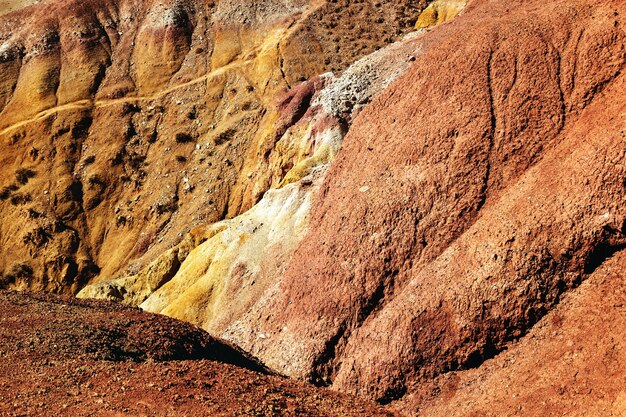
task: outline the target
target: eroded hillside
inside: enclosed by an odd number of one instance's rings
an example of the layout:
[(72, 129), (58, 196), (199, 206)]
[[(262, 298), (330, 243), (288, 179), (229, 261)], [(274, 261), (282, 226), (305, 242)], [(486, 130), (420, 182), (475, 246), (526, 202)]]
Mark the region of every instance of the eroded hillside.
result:
[(382, 47), (409, 31), (427, 2), (279, 1), (233, 2), (170, 2), (118, 0), (53, 0), (5, 16), (0, 23), (0, 134), (2, 138), (0, 200), (3, 219), (1, 230), (0, 269), (4, 286), (74, 294), (87, 283), (134, 272), (177, 243), (195, 226), (206, 225), (247, 211), (272, 186), (280, 185), (287, 171), (311, 154), (312, 143), (300, 143), (301, 148), (282, 151), (275, 146), (283, 133), (301, 117), (311, 95), (305, 91), (284, 115), (280, 107), (286, 90), (304, 80), (329, 71), (339, 72), (358, 58)]
[[(256, 208), (218, 232), (191, 252), (177, 274), (141, 303), (143, 308), (191, 321), (242, 346), (275, 370), (387, 403), (417, 391), (424, 382), (448, 373), (477, 367), (523, 335), (625, 242), (623, 223), (623, 83), (621, 75), (625, 60), (620, 4), (607, 2), (511, 5), (476, 1), (456, 20), (433, 31), (416, 35), (364, 59), (314, 96), (310, 110), (300, 123), (310, 120), (314, 132), (334, 129), (332, 123), (316, 129), (316, 118), (352, 113), (332, 109), (330, 96), (361, 89), (363, 73), (374, 75), (382, 67), (375, 57), (390, 52), (382, 61), (396, 69), (396, 80), (356, 117), (327, 176), (314, 175), (270, 195)], [(313, 201), (290, 205), (303, 188), (318, 187)]]
[[(279, 373), (384, 403), (409, 415), (538, 415), (566, 413), (619, 415), (625, 411), (622, 382), (601, 384), (605, 374), (623, 380), (625, 347), (612, 336), (620, 334), (626, 239), (625, 183), (626, 127), (626, 35), (623, 29), (626, 6), (619, 0), (574, 0), (509, 2), (504, 0), (438, 1), (428, 2), (217, 2), (200, 16), (199, 5), (131, 14), (120, 34), (91, 95), (85, 98), (59, 80), (52, 100), (43, 83), (36, 91), (41, 103), (27, 115), (34, 96), (21, 99), (20, 81), (26, 65), (47, 69), (26, 82), (55, 80), (53, 70), (7, 51), (6, 68), (20, 68), (18, 82), (7, 90), (4, 111), (7, 178), (3, 215), (15, 221), (2, 224), (4, 279), (7, 286), (79, 293), (79, 297), (112, 299), (187, 321), (239, 346)], [(111, 4), (109, 14), (122, 16), (138, 4)], [(23, 12), (53, 16), (54, 1)], [(77, 156), (73, 164), (62, 163), (58, 148)], [(41, 62), (56, 62), (47, 46)]]

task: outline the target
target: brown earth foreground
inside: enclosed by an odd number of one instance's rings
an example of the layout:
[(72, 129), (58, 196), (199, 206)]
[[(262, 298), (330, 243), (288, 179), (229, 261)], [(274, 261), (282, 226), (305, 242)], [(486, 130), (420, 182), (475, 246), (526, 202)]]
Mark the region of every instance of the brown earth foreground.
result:
[(77, 300), (65, 297), (7, 292), (0, 292), (0, 307), (3, 313), (0, 323), (0, 413), (7, 416), (46, 415), (70, 416), (103, 415), (161, 416), (172, 415), (272, 415), (357, 416), (400, 415), (396, 410), (412, 410), (422, 416), (501, 416), (505, 415), (536, 416), (623, 416), (626, 410), (626, 344), (622, 336), (626, 331), (626, 251), (620, 251), (595, 271), (590, 278), (565, 298), (562, 303), (537, 324), (529, 334), (477, 369), (450, 373), (422, 386), (402, 402), (395, 404), (387, 411), (352, 397), (270, 375), (255, 361), (231, 346), (179, 321), (106, 302)]
[(4, 416), (235, 416), (308, 415), (393, 416), (379, 407), (347, 395), (313, 387), (270, 374), (258, 363), (225, 342), (217, 340), (190, 325), (162, 316), (108, 302), (84, 301), (58, 296), (0, 292), (0, 414)]

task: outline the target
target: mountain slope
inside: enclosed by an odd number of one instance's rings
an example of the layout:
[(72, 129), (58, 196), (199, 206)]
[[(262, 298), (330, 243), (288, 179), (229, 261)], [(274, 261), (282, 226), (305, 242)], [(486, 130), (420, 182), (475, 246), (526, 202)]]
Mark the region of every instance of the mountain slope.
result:
[[(508, 341), (521, 336), (558, 302), (563, 293), (579, 284), (607, 255), (624, 244), (623, 145), (623, 98), (624, 34), (621, 21), (624, 6), (618, 2), (527, 2), (513, 6), (507, 2), (476, 1), (457, 19), (424, 39), (431, 42), (409, 71), (361, 113), (353, 125), (313, 207), (310, 232), (294, 254), (277, 296), (250, 313), (249, 332), (236, 342), (263, 358), (269, 365), (284, 372), (331, 384), (336, 388), (387, 401), (401, 398), (414, 384), (452, 370), (473, 368), (503, 349)], [(267, 338), (254, 337), (260, 330)]]
[(601, 266), (577, 289), (565, 297), (562, 304), (552, 311), (525, 337), (496, 358), (488, 361), (478, 369), (445, 376), (432, 385), (422, 387), (420, 394), (409, 399), (404, 407), (411, 409), (420, 409), (420, 415), (438, 416), (475, 415), (491, 416), (504, 415), (559, 415), (586, 416), (590, 415), (619, 416), (626, 410), (623, 391), (626, 350), (619, 335), (624, 333), (624, 273), (626, 262), (625, 253), (621, 251)]
[[(542, 400), (556, 414), (571, 410), (621, 412), (622, 346), (606, 336), (621, 329), (619, 294), (598, 285), (607, 280), (619, 288), (626, 244), (625, 127), (626, 4), (617, 0), (574, 0), (510, 2), (503, 0), (412, 2), (218, 2), (209, 11), (202, 2), (166, 5), (112, 1), (92, 3), (98, 23), (104, 10), (124, 25), (109, 36), (116, 48), (84, 34), (88, 78), (60, 58), (53, 30), (23, 63), (20, 46), (6, 48), (6, 104), (0, 118), (5, 125), (5, 167), (12, 182), (4, 188), (1, 262), (5, 286), (56, 291), (119, 301), (188, 321), (243, 348), (279, 373), (383, 403), (412, 415), (503, 413), (541, 415)], [(534, 370), (546, 391), (559, 374), (568, 381), (568, 398), (555, 400), (532, 389), (497, 388), (499, 378), (519, 384)], [(595, 364), (615, 358), (615, 366), (589, 367), (579, 359), (571, 361), (577, 379), (565, 371), (566, 362), (534, 364), (532, 355), (556, 356), (571, 352), (559, 343), (566, 336)], [(601, 369), (613, 372), (617, 381), (589, 397), (588, 385), (598, 384)], [(66, 71), (93, 94), (63, 87)], [(582, 340), (577, 321), (594, 330), (592, 341)], [(50, 1), (33, 13), (49, 16), (57, 3)], [(586, 315), (601, 308), (605, 324)], [(502, 399), (511, 393), (533, 405)], [(564, 324), (552, 334), (548, 329), (554, 321)], [(103, 77), (92, 77), (104, 65)], [(78, 156), (67, 166), (68, 154)], [(593, 353), (593, 340), (602, 348)], [(507, 366), (518, 357), (521, 365)], [(80, 47), (64, 53), (80, 54)]]
[(135, 272), (178, 243), (192, 228), (235, 216), (251, 208), (270, 187), (279, 185), (285, 173), (309, 152), (308, 145), (294, 154), (282, 155), (273, 147), (288, 127), (301, 116), (296, 106), (289, 117), (279, 117), (281, 100), (289, 86), (330, 70), (341, 71), (355, 60), (407, 33), (427, 1), (360, 3), (346, 1), (160, 2), (149, 0), (52, 0), (3, 16), (0, 20), (0, 116), (1, 156), (0, 210), (5, 221), (0, 229), (0, 269), (5, 287), (75, 294), (88, 283)]
[(293, 253), (279, 249), (257, 252), (263, 260), (253, 261), (244, 253), (207, 280), (209, 242), (181, 265), (181, 272), (142, 306), (196, 323), (254, 353), (275, 370), (385, 402), (401, 399), (423, 382), (452, 371), (476, 367), (521, 336), (558, 303), (563, 294), (581, 283), (603, 259), (624, 244), (622, 164), (623, 109), (624, 33), (621, 28), (621, 4), (614, 2), (526, 3), (522, 5), (475, 1), (460, 18), (412, 41), (415, 60), (410, 69), (357, 116), (313, 203), (306, 236)]

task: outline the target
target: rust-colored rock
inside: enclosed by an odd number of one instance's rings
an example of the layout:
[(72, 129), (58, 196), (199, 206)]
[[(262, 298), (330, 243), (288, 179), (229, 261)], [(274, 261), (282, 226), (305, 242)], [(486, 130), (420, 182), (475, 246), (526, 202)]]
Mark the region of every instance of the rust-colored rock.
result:
[[(374, 2), (338, 1), (168, 2), (92, 0), (60, 13), (71, 0), (57, 0), (4, 16), (0, 88), (3, 181), (0, 268), (3, 286), (65, 292), (120, 301), (189, 321), (251, 353), (273, 371), (383, 403), (408, 415), (468, 415), (619, 414), (624, 412), (624, 347), (610, 335), (622, 333), (622, 287), (626, 241), (626, 100), (625, 3), (618, 0)], [(56, 18), (65, 12), (88, 24), (75, 33)], [(5, 28), (27, 15), (36, 25), (17, 34)]]
[(495, 358), (487, 361), (478, 369), (462, 372), (451, 372), (435, 380), (433, 384), (424, 384), (399, 407), (406, 410), (419, 410), (419, 415), (438, 416), (485, 416), (518, 415), (522, 416), (569, 415), (620, 416), (626, 409), (623, 385), (626, 353), (623, 340), (619, 335), (626, 331), (625, 315), (626, 253), (621, 251), (594, 271), (580, 287), (563, 297), (562, 303), (549, 313), (524, 337)]
[(625, 35), (622, 29), (624, 6), (619, 2), (582, 1), (509, 3), (474, 1), (460, 18), (429, 33), (412, 69), (359, 114), (317, 198), (312, 214), (310, 233), (295, 252), (275, 297), (252, 310), (236, 343), (253, 352), (274, 369), (386, 402), (401, 398), (419, 383), (450, 371), (475, 367), (507, 347), (509, 341), (522, 336), (559, 301), (562, 295), (585, 279), (611, 252), (625, 243), (624, 218), (623, 152)]

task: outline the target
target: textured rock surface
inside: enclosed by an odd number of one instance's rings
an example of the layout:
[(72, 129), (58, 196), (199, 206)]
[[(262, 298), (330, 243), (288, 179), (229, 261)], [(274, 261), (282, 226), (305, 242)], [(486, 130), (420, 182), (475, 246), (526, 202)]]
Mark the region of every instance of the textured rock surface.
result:
[[(413, 68), (359, 114), (336, 161), (317, 194), (306, 238), (297, 249), (275, 250), (250, 264), (273, 266), (249, 268), (243, 257), (226, 256), (227, 266), (207, 275), (216, 257), (214, 243), (204, 243), (181, 269), (182, 273), (145, 302), (143, 306), (197, 323), (251, 351), (274, 370), (389, 403), (419, 389), (419, 384), (450, 372), (476, 367), (524, 334), (614, 250), (624, 244), (622, 147), (624, 119), (621, 72), (625, 61), (620, 3), (571, 1), (548, 5), (531, 2), (521, 5), (475, 1), (458, 20), (414, 39)], [(356, 64), (355, 78), (332, 82), (312, 100), (327, 114), (349, 120), (368, 77), (368, 63), (381, 63), (375, 59)], [(260, 215), (252, 224), (265, 224)], [(273, 212), (260, 205), (258, 211)]]
[[(2, 48), (5, 104), (0, 123), (6, 123), (3, 159), (10, 181), (2, 191), (4, 285), (74, 292), (91, 280), (80, 296), (118, 300), (189, 321), (238, 345), (280, 373), (378, 401), (413, 415), (470, 415), (619, 414), (623, 412), (623, 345), (610, 337), (621, 334), (623, 250), (626, 246), (626, 101), (626, 63), (625, 4), (618, 0), (574, 0), (540, 1), (472, 0), (457, 17), (462, 1), (437, 1), (430, 4), (345, 1), (330, 2), (219, 2), (200, 19), (198, 4), (140, 7), (133, 3), (110, 3), (115, 16), (125, 9), (143, 11), (118, 28), (117, 48), (87, 41), (88, 59), (81, 60), (82, 48), (70, 48), (77, 66), (62, 65), (53, 31), (24, 39), (42, 40), (21, 48), (12, 33)], [(368, 54), (413, 27), (427, 28), (375, 53)], [(68, 73), (72, 84), (94, 92), (85, 97), (54, 76)], [(55, 2), (29, 9), (49, 16)], [(104, 153), (111, 162), (89, 179)], [(68, 167), (60, 163), (69, 152), (80, 156)], [(107, 68), (102, 79), (87, 78), (103, 65)], [(121, 155), (109, 149), (113, 142), (124, 146)], [(599, 389), (604, 373), (614, 378)], [(49, 200), (37, 200), (33, 190), (39, 190)], [(49, 140), (47, 152), (35, 141)], [(166, 162), (172, 149), (179, 158)], [(555, 359), (537, 364), (537, 356)], [(118, 127), (111, 120), (130, 120)], [(151, 61), (157, 50), (164, 58)]]
[[(4, 220), (1, 228), (0, 271), (4, 287), (75, 293), (88, 283), (133, 274), (176, 245), (190, 229), (238, 215), (255, 205), (276, 180), (274, 172), (293, 162), (277, 153), (275, 145), (284, 132), (303, 115), (295, 107), (288, 118), (281, 118), (280, 100), (287, 88), (329, 70), (340, 71), (359, 58), (408, 32), (427, 1), (383, 2), (270, 1), (230, 2), (126, 0), (52, 0), (5, 15), (0, 21), (0, 117), (1, 157), (0, 209)], [(306, 106), (309, 95), (298, 98)], [(283, 165), (272, 166), (272, 159)]]
[(475, 1), (461, 17), (424, 37), (428, 42), (412, 69), (363, 111), (353, 125), (313, 207), (310, 232), (294, 254), (277, 296), (249, 324), (249, 335), (237, 341), (276, 369), (387, 402), (402, 397), (415, 383), (453, 370), (473, 368), (503, 349), (509, 341), (521, 336), (558, 302), (562, 294), (580, 283), (613, 249), (624, 243), (623, 130), (624, 123), (622, 70), (624, 63), (623, 3), (617, 2), (518, 3)]
[(38, 0), (0, 0), (0, 15), (6, 14), (11, 12), (39, 2)]
[(421, 29), (430, 28), (441, 24), (451, 20), (457, 16), (464, 8), (467, 4), (467, 0), (437, 0), (432, 3), (420, 14), (415, 26), (416, 29)]
[(424, 386), (420, 393), (409, 397), (401, 408), (408, 410), (420, 410), (419, 415), (438, 416), (564, 415), (577, 416), (622, 416), (626, 410), (624, 383), (626, 364), (626, 347), (620, 335), (626, 331), (625, 313), (626, 253), (622, 251), (601, 266), (576, 290), (564, 297), (563, 302), (543, 319), (522, 339), (496, 358), (488, 361), (478, 369), (459, 373), (450, 373), (433, 384)]
[(346, 129), (355, 114), (375, 96), (406, 70), (419, 49), (419, 37), (411, 36), (405, 40), (392, 45), (362, 59), (347, 69), (342, 76), (336, 79), (329, 75), (303, 84), (296, 88), (285, 98), (282, 108), (288, 117), (296, 107), (301, 107), (301, 97), (312, 91), (310, 107), (303, 109), (304, 116), (284, 133), (276, 144), (276, 152), (270, 156), (270, 164), (276, 167), (273, 185), (281, 188), (268, 191), (260, 202), (249, 211), (232, 219), (217, 223), (207, 228), (197, 228), (177, 247), (161, 256), (136, 276), (91, 285), (82, 290), (77, 296), (119, 300), (197, 324), (212, 332), (230, 337), (239, 331), (239, 323), (254, 305), (261, 306), (275, 295), (285, 268), (296, 246), (307, 232), (312, 199), (340, 147)]

